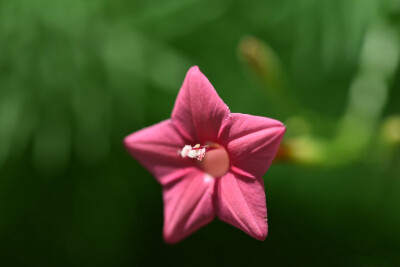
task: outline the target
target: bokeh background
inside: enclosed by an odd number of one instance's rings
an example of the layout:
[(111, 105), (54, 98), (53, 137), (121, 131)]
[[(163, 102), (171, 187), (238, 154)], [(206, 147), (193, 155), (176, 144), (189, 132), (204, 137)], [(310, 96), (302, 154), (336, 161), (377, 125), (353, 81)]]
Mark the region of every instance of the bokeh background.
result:
[[(155, 1), (137, 0), (51, 0), (0, 0), (0, 266), (232, 266), (400, 266), (400, 72), (398, 67), (400, 43), (400, 1), (396, 0), (276, 0), (218, 1), (182, 0)], [(264, 177), (269, 215), (269, 236), (265, 242), (256, 241), (235, 228), (216, 220), (177, 245), (165, 245), (162, 239), (162, 207), (161, 188), (146, 170), (126, 153), (121, 140), (128, 134), (168, 118), (187, 70), (197, 64), (210, 80), (232, 111), (276, 118), (286, 123), (288, 129), (278, 157)]]

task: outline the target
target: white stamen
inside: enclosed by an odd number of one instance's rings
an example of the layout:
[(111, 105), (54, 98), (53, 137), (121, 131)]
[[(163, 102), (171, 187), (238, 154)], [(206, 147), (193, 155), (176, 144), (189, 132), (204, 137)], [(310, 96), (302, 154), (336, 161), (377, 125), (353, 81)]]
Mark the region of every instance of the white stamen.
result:
[(199, 160), (200, 161), (204, 158), (206, 153), (206, 148), (204, 148), (209, 146), (200, 146), (200, 144), (198, 144), (193, 147), (189, 145), (185, 145), (182, 149), (183, 150), (178, 151), (182, 158), (186, 158), (187, 157), (195, 159), (193, 158), (195, 158)]
[(197, 151), (197, 159), (201, 161), (204, 157), (206, 153), (206, 150), (207, 149), (203, 148)]
[(180, 153), (181, 157), (185, 158), (186, 157), (188, 156), (189, 151), (193, 150), (192, 149), (192, 146), (188, 145), (185, 145), (181, 151)]
[(196, 158), (197, 156), (197, 151), (195, 150), (190, 150), (188, 153), (188, 157), (192, 158)]

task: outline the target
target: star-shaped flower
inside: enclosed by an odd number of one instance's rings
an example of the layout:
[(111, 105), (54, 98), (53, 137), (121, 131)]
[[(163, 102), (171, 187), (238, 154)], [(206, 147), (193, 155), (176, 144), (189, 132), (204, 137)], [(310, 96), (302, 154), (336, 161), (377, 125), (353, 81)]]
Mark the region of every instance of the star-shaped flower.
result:
[(266, 201), (262, 175), (267, 171), (272, 162), (285, 131), (285, 127), (279, 121), (268, 118), (237, 113), (231, 113), (228, 107), (221, 99), (207, 78), (200, 71), (196, 66), (189, 70), (178, 95), (171, 118), (127, 136), (124, 141), (128, 152), (149, 170), (163, 187), (164, 211), (164, 223), (163, 236), (166, 243), (175, 243), (183, 239), (217, 217), (259, 240), (264, 240), (268, 233)]

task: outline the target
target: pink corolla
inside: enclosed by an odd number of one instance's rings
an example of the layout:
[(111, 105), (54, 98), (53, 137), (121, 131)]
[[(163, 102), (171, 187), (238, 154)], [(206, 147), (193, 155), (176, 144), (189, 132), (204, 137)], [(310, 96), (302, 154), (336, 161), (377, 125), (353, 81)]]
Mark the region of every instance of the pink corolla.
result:
[(264, 240), (268, 234), (267, 213), (264, 185), (262, 175), (267, 171), (273, 160), (285, 131), (283, 124), (274, 119), (231, 112), (208, 80), (200, 71), (198, 67), (192, 67), (188, 72), (178, 95), (171, 118), (127, 136), (124, 141), (128, 152), (151, 172), (162, 186), (164, 205), (164, 223), (163, 236), (166, 243), (176, 243), (210, 222), (216, 217), (230, 224), (259, 240)]

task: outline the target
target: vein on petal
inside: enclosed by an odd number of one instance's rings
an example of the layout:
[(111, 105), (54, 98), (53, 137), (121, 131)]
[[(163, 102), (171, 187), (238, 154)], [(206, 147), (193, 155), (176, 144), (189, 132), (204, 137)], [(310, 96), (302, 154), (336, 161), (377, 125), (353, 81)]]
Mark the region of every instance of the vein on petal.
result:
[(236, 184), (238, 187), (242, 195), (242, 199), (243, 198), (245, 203), (247, 207), (250, 212), (251, 216), (253, 220), (257, 226), (257, 228), (259, 232), (259, 236), (262, 236), (262, 231), (256, 219), (255, 218), (252, 210), (248, 204), (244, 194), (242, 190), (242, 189), (238, 183), (237, 179), (233, 174), (231, 175), (235, 177), (233, 179), (235, 180)]
[[(248, 132), (244, 132), (242, 135), (235, 137), (230, 137), (230, 142), (238, 141), (239, 140), (243, 138), (248, 138), (248, 137), (261, 132), (267, 131), (271, 131), (278, 128), (281, 129), (282, 129), (283, 126), (273, 126), (271, 127), (263, 128), (255, 130), (248, 130)], [(281, 136), (279, 135), (274, 135), (274, 139), (269, 139), (269, 143), (268, 144), (273, 141), (279, 137)]]
[[(171, 221), (173, 226), (173, 230), (171, 231), (175, 232), (178, 227), (183, 227), (185, 221), (186, 223), (195, 210), (188, 210), (183, 207), (189, 204), (190, 208), (195, 207), (199, 204), (205, 192), (207, 189), (207, 187), (204, 187), (200, 194), (199, 192), (199, 197), (195, 199), (191, 198), (189, 199), (193, 200), (189, 203), (178, 202), (178, 204), (173, 211), (171, 217)], [(183, 197), (191, 192), (187, 189), (191, 187), (191, 186), (195, 181), (195, 179), (200, 179), (196, 174), (191, 180), (180, 195), (178, 199), (187, 199)], [(184, 210), (183, 216), (179, 216), (183, 208), (183, 212)]]

